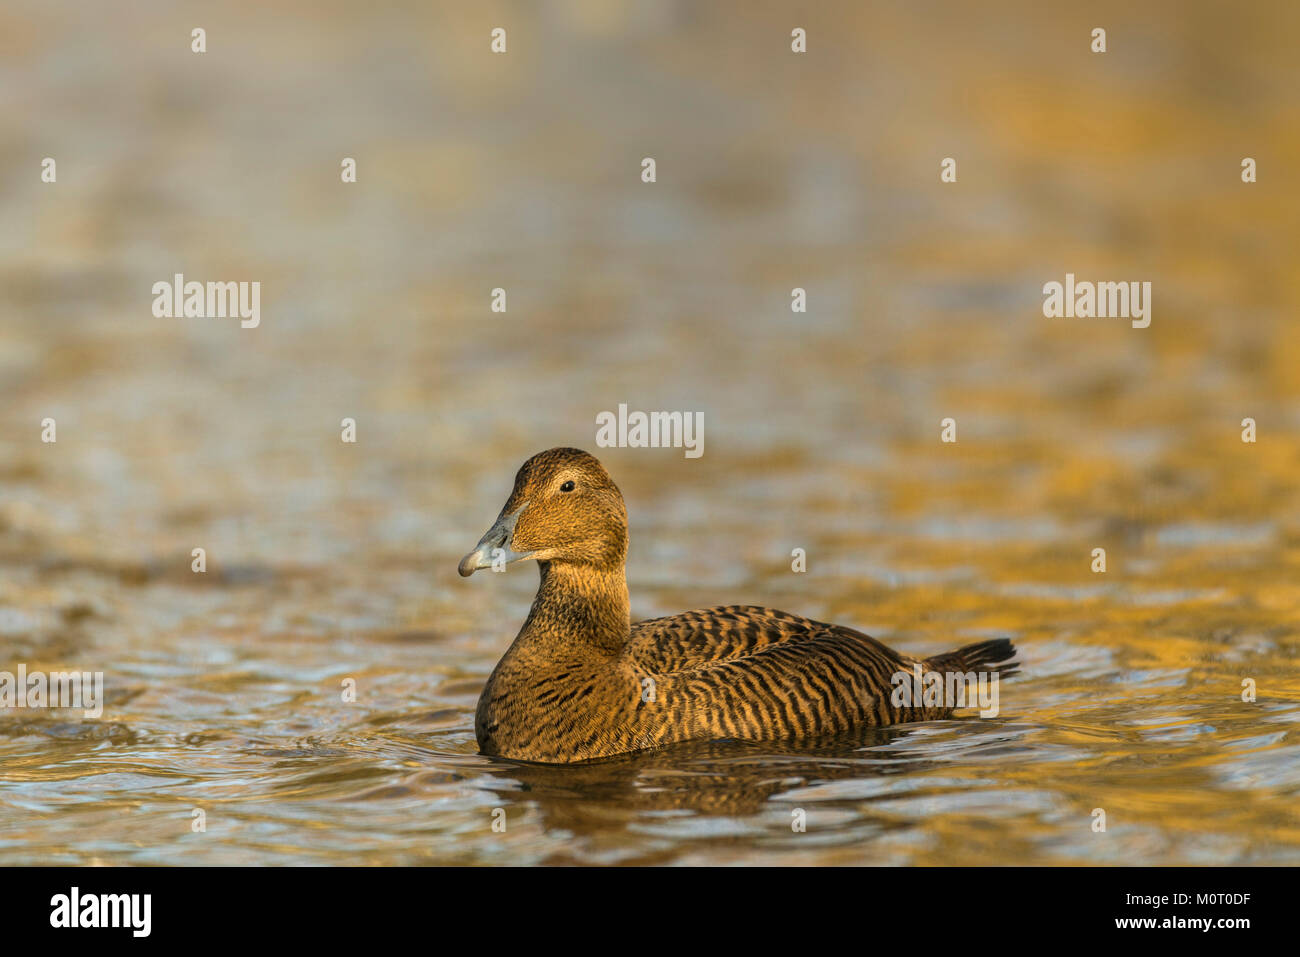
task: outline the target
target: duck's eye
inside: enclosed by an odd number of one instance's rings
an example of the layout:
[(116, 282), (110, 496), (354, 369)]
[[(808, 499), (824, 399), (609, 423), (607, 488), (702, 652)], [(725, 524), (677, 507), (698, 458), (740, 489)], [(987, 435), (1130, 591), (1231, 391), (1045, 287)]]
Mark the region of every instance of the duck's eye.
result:
[(562, 484), (560, 487), (560, 492), (572, 492), (575, 488), (575, 483), (572, 479)]

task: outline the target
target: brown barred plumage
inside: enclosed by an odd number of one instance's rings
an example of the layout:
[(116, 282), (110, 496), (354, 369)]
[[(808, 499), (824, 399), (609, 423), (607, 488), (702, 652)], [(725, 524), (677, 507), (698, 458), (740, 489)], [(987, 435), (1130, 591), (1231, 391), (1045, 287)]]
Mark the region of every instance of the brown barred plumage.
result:
[(954, 707), (923, 701), (913, 706), (893, 704), (891, 697), (898, 673), (928, 672), (1014, 674), (1014, 647), (1006, 639), (984, 642), (926, 660), (911, 659), (852, 629), (757, 606), (723, 606), (630, 624), (624, 565), (627, 543), (626, 512), (621, 494), (595, 457), (576, 449), (553, 449), (528, 459), (517, 475), (514, 488), (496, 523), (459, 566), (462, 575), (503, 562), (538, 560), (542, 576), (536, 599), (520, 632), (489, 678), (477, 706), (476, 733), (482, 753), (543, 762), (572, 762), (680, 742), (730, 738), (760, 741), (811, 739), (878, 725), (948, 717)]

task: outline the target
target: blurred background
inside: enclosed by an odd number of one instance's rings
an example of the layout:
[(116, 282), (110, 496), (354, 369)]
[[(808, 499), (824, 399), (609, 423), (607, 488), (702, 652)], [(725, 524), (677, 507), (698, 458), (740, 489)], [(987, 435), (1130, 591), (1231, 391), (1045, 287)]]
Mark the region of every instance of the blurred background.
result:
[[(1300, 776), (1300, 334), (1296, 262), (1300, 196), (1300, 7), (1290, 2), (1090, 4), (898, 2), (168, 3), (113, 5), (8, 0), (0, 20), (0, 670), (103, 670), (110, 700), (99, 721), (62, 711), (0, 711), (0, 863), (1300, 863)], [(530, 768), (478, 756), (472, 712), (483, 682), (521, 624), (537, 581), (530, 565), (462, 582), (454, 566), (494, 519), (524, 458), (557, 444), (597, 451), (626, 495), (631, 523), (630, 585), (634, 618), (723, 603), (760, 603), (861, 628), (913, 654), (1005, 634), (1020, 646), (1024, 677), (1002, 687), (1002, 716), (882, 731), (830, 754), (735, 746), (629, 757), (583, 769)], [(178, 273), (192, 280), (261, 282), (261, 324), (153, 317), (151, 286)], [(594, 448), (596, 414), (619, 407), (702, 412), (705, 451)], [(1044, 319), (1042, 284), (1078, 279), (1152, 282), (1152, 321)], [(958, 420), (958, 443), (939, 443), (943, 417)], [(957, 183), (939, 182), (942, 158), (957, 159)], [(342, 158), (357, 159), (358, 183), (340, 182)], [(507, 28), (507, 54), (488, 51), (496, 26)], [(1108, 53), (1090, 52), (1092, 28), (1106, 28)], [(340, 442), (342, 418), (356, 418), (358, 443)], [(791, 809), (808, 811), (808, 833), (791, 833)], [(808, 313), (791, 313), (793, 287), (807, 289)], [(189, 571), (193, 548), (207, 549), (207, 574)], [(807, 573), (790, 572), (791, 549), (807, 549)], [(492, 288), (507, 290), (508, 312), (489, 311)], [(1258, 421), (1259, 442), (1241, 442), (1242, 418)], [(1258, 161), (1258, 184), (1240, 181), (1245, 156)], [(57, 184), (41, 183), (42, 158), (57, 160)], [(808, 53), (790, 52), (793, 28), (807, 30)], [(44, 418), (57, 420), (57, 444), (39, 441)], [(1242, 678), (1258, 682), (1258, 702), (1241, 702)], [(344, 678), (358, 681), (358, 702), (339, 700)], [(1107, 548), (1107, 573), (1090, 571), (1095, 547)], [(640, 181), (645, 156), (657, 160), (657, 183)], [(190, 52), (193, 28), (206, 30), (207, 53)]]

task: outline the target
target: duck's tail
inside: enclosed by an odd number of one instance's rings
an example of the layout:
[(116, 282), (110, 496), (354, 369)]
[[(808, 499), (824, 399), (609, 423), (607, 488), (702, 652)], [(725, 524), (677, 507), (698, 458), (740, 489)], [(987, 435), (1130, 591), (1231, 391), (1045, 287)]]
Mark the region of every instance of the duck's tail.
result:
[(985, 641), (965, 646), (955, 651), (942, 654), (926, 660), (924, 664), (927, 670), (939, 672), (991, 672), (997, 674), (1000, 680), (1013, 676), (1019, 672), (1019, 662), (1015, 660), (1016, 650), (1011, 640), (1005, 638)]

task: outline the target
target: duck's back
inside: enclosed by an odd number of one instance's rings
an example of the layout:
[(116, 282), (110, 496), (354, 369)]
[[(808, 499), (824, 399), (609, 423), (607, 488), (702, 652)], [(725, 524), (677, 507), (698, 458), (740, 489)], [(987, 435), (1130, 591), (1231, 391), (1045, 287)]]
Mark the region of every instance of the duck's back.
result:
[(836, 734), (867, 726), (946, 717), (952, 707), (902, 707), (891, 702), (895, 674), (910, 673), (918, 662), (924, 670), (941, 668), (965, 671), (982, 667), (998, 672), (995, 663), (1009, 660), (1015, 652), (1008, 640), (985, 642), (922, 662), (899, 653), (859, 631), (763, 607), (723, 606), (643, 621), (633, 625), (625, 653), (637, 672), (643, 672), (653, 683), (665, 729), (670, 736), (689, 728), (689, 737), (732, 737), (762, 740)]
[(682, 672), (751, 656), (770, 649), (798, 647), (816, 641), (830, 641), (832, 646), (842, 640), (865, 646), (892, 670), (908, 659), (866, 635), (852, 629), (820, 622), (767, 607), (734, 605), (693, 610), (666, 617), (643, 620), (632, 625), (626, 653), (650, 670), (665, 673)]

